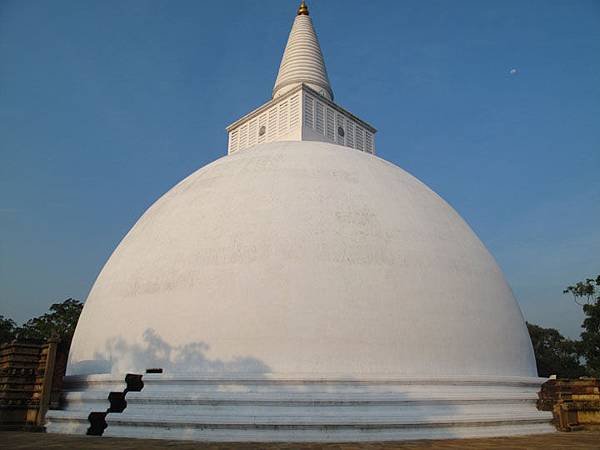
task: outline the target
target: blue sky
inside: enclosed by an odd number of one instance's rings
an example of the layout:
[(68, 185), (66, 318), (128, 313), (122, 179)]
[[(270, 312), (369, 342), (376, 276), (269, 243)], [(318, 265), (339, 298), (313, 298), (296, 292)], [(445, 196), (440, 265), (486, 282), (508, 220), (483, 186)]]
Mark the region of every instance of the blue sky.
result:
[[(0, 312), (20, 322), (44, 312), (51, 303), (70, 297), (84, 299), (104, 262), (134, 222), (158, 197), (185, 176), (227, 152), (224, 127), (268, 99), (298, 2), (294, 0), (228, 1), (62, 1), (0, 0)], [(309, 4), (338, 103), (378, 127), (378, 155), (403, 167), (429, 185), (458, 210), (496, 257), (515, 293), (528, 320), (577, 337), (581, 320), (580, 311), (561, 291), (566, 285), (600, 271), (600, 1), (402, 1), (312, 0)]]

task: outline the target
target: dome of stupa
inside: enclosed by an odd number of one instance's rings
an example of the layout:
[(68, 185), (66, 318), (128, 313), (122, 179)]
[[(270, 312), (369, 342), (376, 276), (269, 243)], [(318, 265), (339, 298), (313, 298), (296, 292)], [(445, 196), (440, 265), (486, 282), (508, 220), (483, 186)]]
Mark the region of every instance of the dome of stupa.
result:
[(470, 228), (448, 204), (418, 180), (396, 166), (377, 157), (332, 144), (313, 142), (274, 142), (253, 147), (222, 158), (192, 174), (159, 199), (140, 219), (110, 257), (91, 291), (75, 335), (70, 364), (71, 374), (137, 371), (159, 366), (168, 372), (253, 372), (320, 377), (335, 374), (353, 378), (380, 374), (415, 377), (536, 375), (534, 357), (520, 310), (496, 263)]

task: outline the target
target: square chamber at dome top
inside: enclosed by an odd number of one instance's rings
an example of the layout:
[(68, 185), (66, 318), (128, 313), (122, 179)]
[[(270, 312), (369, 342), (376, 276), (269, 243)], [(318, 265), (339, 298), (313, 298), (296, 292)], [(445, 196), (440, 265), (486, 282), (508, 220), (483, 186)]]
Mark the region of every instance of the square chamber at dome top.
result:
[(278, 141), (318, 141), (332, 143), (348, 147), (371, 154), (375, 154), (375, 137), (376, 129), (304, 84), (303, 84), (283, 95), (271, 100), (227, 127), (228, 135), (228, 155), (257, 144)]

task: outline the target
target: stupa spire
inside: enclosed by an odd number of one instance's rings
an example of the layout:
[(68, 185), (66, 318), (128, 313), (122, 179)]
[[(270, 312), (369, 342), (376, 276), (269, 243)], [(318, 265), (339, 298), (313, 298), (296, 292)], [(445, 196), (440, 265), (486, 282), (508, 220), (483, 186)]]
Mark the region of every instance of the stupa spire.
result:
[(302, 1), (293, 24), (283, 56), (273, 91), (273, 99), (284, 94), (299, 85), (304, 83), (328, 99), (333, 101), (333, 95), (319, 42), (312, 23), (306, 3)]
[(289, 37), (272, 94), (272, 98), (267, 102), (228, 126), (228, 153), (232, 154), (255, 145), (277, 141), (319, 141), (333, 143), (369, 153), (375, 154), (375, 128), (335, 103), (319, 43), (312, 22), (306, 2), (301, 1)]

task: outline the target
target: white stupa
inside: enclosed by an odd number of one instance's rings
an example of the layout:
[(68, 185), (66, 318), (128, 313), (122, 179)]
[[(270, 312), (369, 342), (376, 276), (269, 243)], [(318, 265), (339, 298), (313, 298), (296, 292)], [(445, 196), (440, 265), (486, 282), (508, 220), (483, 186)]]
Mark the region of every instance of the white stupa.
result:
[(308, 9), (303, 2), (295, 19), (270, 101), (228, 127), (228, 155), (198, 170), (164, 195), (141, 217), (107, 261), (89, 295), (75, 333), (65, 384), (65, 409), (48, 413), (48, 431), (86, 434), (89, 413), (107, 410), (109, 391), (123, 392), (127, 373), (142, 374), (143, 390), (127, 393), (125, 410), (107, 413), (105, 435), (192, 439), (216, 441), (348, 441), (503, 435), (552, 431), (550, 413), (536, 411), (535, 400), (540, 384), (531, 345), (521, 312), (497, 264), (470, 228), (449, 205), (420, 181), (396, 166), (375, 156), (374, 128), (333, 102), (334, 96)]

